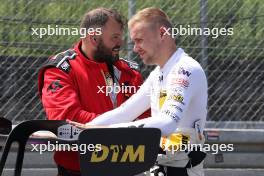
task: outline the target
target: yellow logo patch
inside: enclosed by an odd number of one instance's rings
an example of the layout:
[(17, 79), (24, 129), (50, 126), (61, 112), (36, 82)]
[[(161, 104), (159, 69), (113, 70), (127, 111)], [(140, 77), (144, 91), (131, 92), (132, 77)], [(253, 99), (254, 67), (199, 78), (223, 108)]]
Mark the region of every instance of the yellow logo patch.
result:
[(166, 99), (167, 95), (166, 90), (162, 90), (161, 92), (160, 90), (159, 103), (159, 108), (161, 109)]
[(177, 149), (175, 148), (179, 149), (181, 145), (185, 145), (189, 144), (190, 138), (190, 136), (188, 135), (184, 135), (180, 133), (172, 133), (170, 136), (166, 137), (162, 137), (161, 140), (160, 146), (163, 150), (167, 149), (171, 150), (173, 149)]

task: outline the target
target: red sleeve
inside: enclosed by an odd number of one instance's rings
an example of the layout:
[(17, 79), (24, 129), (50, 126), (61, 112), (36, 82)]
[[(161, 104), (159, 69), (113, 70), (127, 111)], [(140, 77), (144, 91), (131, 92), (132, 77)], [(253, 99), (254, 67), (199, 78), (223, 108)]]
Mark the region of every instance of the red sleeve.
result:
[[(136, 71), (134, 71), (136, 74), (134, 82), (134, 85), (139, 88), (143, 83), (143, 79), (140, 73)], [(151, 117), (151, 111), (149, 108), (148, 110), (141, 114), (137, 119), (138, 121), (138, 119), (142, 119), (146, 118)]]
[(44, 84), (42, 90), (42, 102), (47, 115), (49, 120), (63, 120), (67, 119), (82, 123), (88, 122), (92, 120), (99, 115), (92, 112), (88, 112), (83, 109), (80, 103), (78, 96), (78, 90), (74, 84), (73, 80), (71, 79), (70, 75), (57, 68), (50, 68), (45, 71), (44, 76)]

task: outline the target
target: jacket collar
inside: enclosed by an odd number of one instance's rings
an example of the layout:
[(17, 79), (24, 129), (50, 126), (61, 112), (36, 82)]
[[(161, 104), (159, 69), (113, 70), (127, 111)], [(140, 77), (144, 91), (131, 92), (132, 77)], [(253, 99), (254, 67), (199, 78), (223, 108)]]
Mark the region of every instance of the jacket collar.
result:
[(159, 67), (159, 69), (162, 73), (164, 77), (165, 75), (165, 78), (171, 69), (175, 64), (176, 63), (177, 63), (184, 53), (185, 54), (186, 54), (182, 48), (178, 48), (168, 60), (162, 68)]

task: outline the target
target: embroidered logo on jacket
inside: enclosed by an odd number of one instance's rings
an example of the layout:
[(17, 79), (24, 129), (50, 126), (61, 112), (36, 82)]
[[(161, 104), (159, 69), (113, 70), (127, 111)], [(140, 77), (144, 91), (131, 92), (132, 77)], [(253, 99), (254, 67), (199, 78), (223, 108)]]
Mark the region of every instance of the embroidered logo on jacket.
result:
[(60, 80), (54, 80), (56, 81), (52, 81), (50, 85), (49, 85), (47, 89), (48, 93), (50, 90), (53, 94), (54, 93), (58, 90), (63, 87), (60, 82)]

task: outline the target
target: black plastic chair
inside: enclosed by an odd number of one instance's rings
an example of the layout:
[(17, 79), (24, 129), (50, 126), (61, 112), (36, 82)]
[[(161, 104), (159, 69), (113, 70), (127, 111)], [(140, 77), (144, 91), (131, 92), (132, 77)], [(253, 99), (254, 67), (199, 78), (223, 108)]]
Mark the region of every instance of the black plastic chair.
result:
[(53, 132), (51, 133), (57, 134), (57, 128), (61, 126), (67, 124), (66, 121), (62, 120), (29, 120), (31, 121), (26, 121), (19, 124), (13, 129), (9, 135), (4, 148), (1, 159), (0, 166), (0, 175), (2, 175), (3, 169), (5, 165), (8, 154), (13, 143), (13, 142), (17, 142), (18, 144), (18, 150), (16, 162), (14, 175), (16, 176), (20, 176), (21, 174), (23, 162), (25, 147), (28, 139), (32, 133), (43, 130)]
[(9, 120), (5, 118), (1, 117), (0, 118), (0, 134), (2, 134), (6, 135), (10, 133), (12, 129), (12, 122)]
[[(79, 136), (79, 146), (84, 145), (86, 146), (86, 151), (79, 151), (80, 155), (81, 174), (84, 176), (125, 176), (132, 176), (146, 171), (155, 164), (158, 155), (161, 133), (159, 129), (151, 128), (106, 128), (100, 129), (88, 129), (81, 132)], [(101, 146), (102, 151), (90, 151), (87, 149), (90, 143), (90, 150), (92, 149), (91, 145), (95, 146), (94, 150), (98, 150), (98, 145)]]

